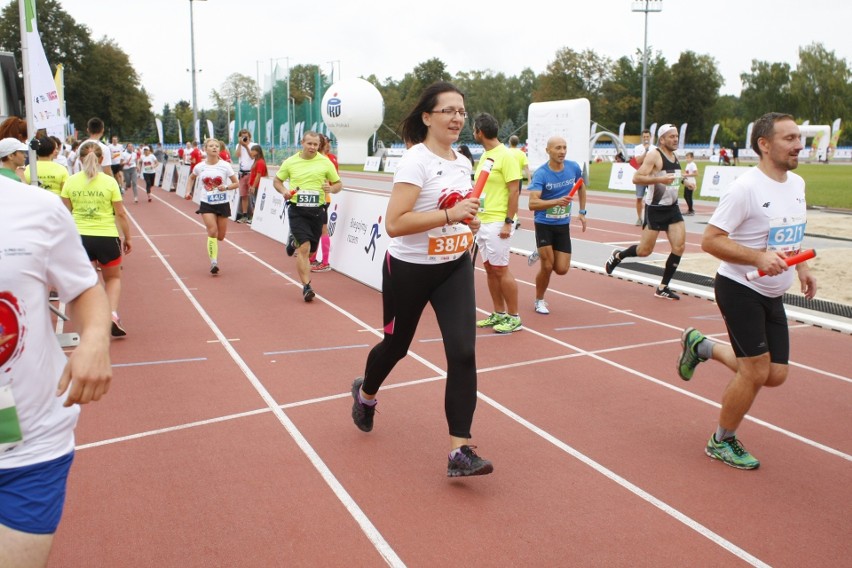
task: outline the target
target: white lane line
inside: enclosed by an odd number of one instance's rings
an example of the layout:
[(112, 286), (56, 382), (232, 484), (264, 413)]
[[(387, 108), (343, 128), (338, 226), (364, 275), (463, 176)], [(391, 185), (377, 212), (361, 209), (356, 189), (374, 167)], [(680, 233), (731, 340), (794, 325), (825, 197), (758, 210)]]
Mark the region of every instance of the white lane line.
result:
[(620, 323), (602, 324), (594, 325), (576, 326), (570, 327), (566, 327), (554, 328), (555, 331), (564, 331), (583, 330), (599, 328), (605, 328), (614, 327), (635, 325), (636, 322), (622, 322)]
[(339, 350), (343, 350), (365, 348), (372, 347), (367, 344), (352, 344), (354, 345), (339, 346), (318, 348), (314, 348), (293, 350), (277, 351), (263, 352), (263, 355), (295, 354), (298, 354), (310, 352), (318, 352)]
[(207, 357), (199, 357), (197, 358), (190, 358), (166, 360), (149, 361), (129, 363), (112, 364), (112, 367), (125, 367), (144, 366), (153, 365), (172, 364), (190, 362), (195, 362), (206, 361)]
[(166, 270), (174, 277), (175, 281), (183, 290), (184, 294), (210, 329), (216, 336), (222, 346), (240, 369), (300, 449), (306, 456), (338, 499), (344, 506), (388, 565), (395, 567), (404, 567), (405, 564), (323, 461), (319, 455), (292, 421), (278, 405), (272, 396), (235, 349), (200, 303), (184, 285), (174, 270), (132, 215), (128, 216), (142, 237), (156, 253)]

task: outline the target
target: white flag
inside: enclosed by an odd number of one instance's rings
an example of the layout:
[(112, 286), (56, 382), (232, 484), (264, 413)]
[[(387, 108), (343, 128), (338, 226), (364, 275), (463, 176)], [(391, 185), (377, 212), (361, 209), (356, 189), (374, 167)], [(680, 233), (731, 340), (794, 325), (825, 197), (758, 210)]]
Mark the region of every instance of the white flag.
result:
[(34, 130), (65, 125), (65, 120), (62, 115), (61, 100), (41, 42), (36, 22), (35, 0), (23, 0), (25, 9), (25, 31), (22, 35), (23, 42), (22, 51), (27, 58), (29, 73), (28, 80), (29, 90), (25, 90), (27, 97), (26, 104), (31, 105), (34, 124)]

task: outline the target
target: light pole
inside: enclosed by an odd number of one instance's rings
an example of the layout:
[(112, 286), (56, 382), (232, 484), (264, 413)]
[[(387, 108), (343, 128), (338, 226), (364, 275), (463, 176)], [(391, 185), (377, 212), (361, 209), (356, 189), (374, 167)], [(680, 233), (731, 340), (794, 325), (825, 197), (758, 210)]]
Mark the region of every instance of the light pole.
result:
[(194, 31), (193, 1), (207, 1), (205, 0), (189, 0), (190, 10), (191, 43), (191, 63), (192, 85), (192, 99), (193, 123), (191, 127), (191, 131), (193, 134), (193, 140), (196, 140), (195, 133), (196, 125), (198, 121), (197, 100), (196, 73), (195, 54)]
[(641, 126), (641, 131), (645, 131), (645, 125), (647, 102), (647, 73), (648, 51), (648, 12), (661, 12), (663, 0), (634, 0), (632, 3), (632, 12), (644, 12), (645, 16), (644, 46), (643, 51), (642, 89)]
[(312, 110), (313, 112), (312, 105), (312, 97), (309, 95), (304, 95), (308, 98), (309, 102), (308, 115), (308, 128), (309, 130), (313, 130), (312, 118)]
[[(272, 81), (270, 92), (271, 118), (272, 120), (272, 144), (274, 148), (275, 133), (274, 110), (274, 100), (273, 95), (277, 77), (275, 70), (275, 64), (279, 61), (283, 59), (287, 61), (287, 95), (289, 98), (289, 57), (274, 58), (270, 58), (270, 66)], [(289, 123), (289, 103), (287, 106), (287, 120)], [(289, 125), (288, 127), (288, 139), (289, 137)], [(279, 143), (281, 142), (279, 138)]]
[[(293, 96), (288, 96), (288, 105), (290, 109), (287, 114), (295, 121), (295, 100)], [(288, 144), (295, 144), (295, 140), (288, 140)], [(293, 134), (295, 137), (295, 124), (293, 124)], [(288, 131), (288, 136), (290, 134)]]

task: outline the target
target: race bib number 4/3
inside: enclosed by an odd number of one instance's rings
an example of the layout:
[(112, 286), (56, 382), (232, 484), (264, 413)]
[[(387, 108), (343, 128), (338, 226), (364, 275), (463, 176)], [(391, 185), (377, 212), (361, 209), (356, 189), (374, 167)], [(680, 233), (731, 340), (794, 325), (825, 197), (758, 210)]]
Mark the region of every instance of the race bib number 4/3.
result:
[(473, 242), (473, 236), (469, 228), (465, 225), (449, 225), (441, 228), (440, 233), (432, 232), (428, 233), (428, 248), (427, 259), (432, 260), (449, 261), (454, 260), (461, 256), (465, 251), (469, 249)]
[(797, 216), (793, 217), (787, 217), (770, 219), (770, 223), (767, 246), (767, 250), (779, 253), (794, 253), (800, 250), (805, 234), (806, 220), (805, 216)]

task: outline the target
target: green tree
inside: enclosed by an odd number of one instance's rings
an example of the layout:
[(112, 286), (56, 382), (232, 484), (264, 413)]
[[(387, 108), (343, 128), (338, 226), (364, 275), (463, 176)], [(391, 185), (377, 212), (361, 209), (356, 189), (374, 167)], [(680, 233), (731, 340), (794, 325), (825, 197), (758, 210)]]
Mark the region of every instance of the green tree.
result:
[(581, 52), (577, 52), (570, 48), (566, 47), (558, 51), (554, 60), (548, 64), (546, 71), (539, 79), (539, 85), (533, 96), (535, 101), (546, 101), (581, 98), (589, 99), (591, 106), (596, 108), (603, 95), (603, 87), (610, 80), (612, 63), (609, 58), (598, 55), (595, 51), (588, 49)]
[(764, 61), (752, 60), (750, 73), (744, 73), (740, 75), (743, 86), (740, 96), (743, 108), (744, 117), (751, 122), (769, 111), (788, 112), (793, 112), (790, 88), (790, 65), (786, 63), (772, 63)]
[(819, 42), (799, 49), (799, 63), (796, 70), (792, 72), (790, 80), (790, 92), (796, 117), (803, 120), (809, 120), (814, 124), (831, 124), (836, 117), (849, 116), (852, 107), (849, 101), (852, 90), (850, 83), (850, 69), (845, 59), (837, 57), (834, 51), (829, 51)]
[(668, 85), (658, 93), (655, 103), (655, 114), (659, 119), (679, 126), (685, 122), (689, 124), (689, 131), (701, 136), (709, 135), (711, 127), (710, 120), (712, 109), (719, 95), (719, 90), (723, 83), (722, 77), (713, 58), (707, 55), (698, 55), (691, 51), (684, 51), (680, 56), (678, 61), (671, 66)]

